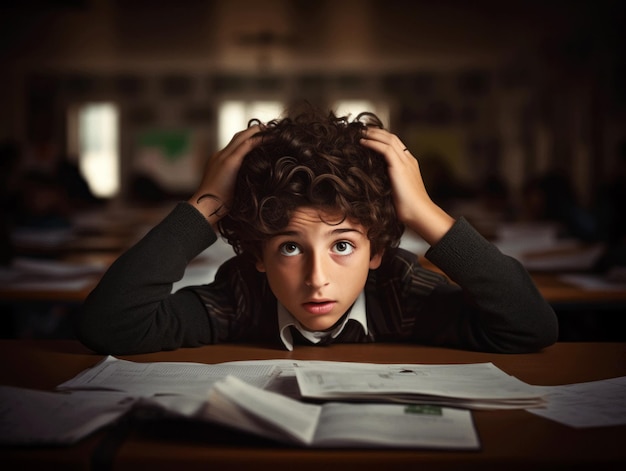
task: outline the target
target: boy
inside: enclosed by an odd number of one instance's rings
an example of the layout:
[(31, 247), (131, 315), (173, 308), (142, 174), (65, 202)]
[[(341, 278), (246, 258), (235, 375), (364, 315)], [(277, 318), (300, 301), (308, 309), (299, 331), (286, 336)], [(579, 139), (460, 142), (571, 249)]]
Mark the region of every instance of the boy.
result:
[[(280, 120), (252, 125), (234, 136), (228, 145), (209, 159), (198, 191), (186, 202), (181, 202), (165, 219), (112, 265), (85, 303), (77, 328), (78, 338), (95, 351), (110, 354), (128, 354), (224, 342), (270, 342), (291, 350), (295, 344), (325, 344), (336, 342), (403, 341), (476, 350), (514, 353), (536, 351), (557, 341), (557, 318), (519, 262), (500, 253), (462, 218), (455, 220), (431, 201), (423, 183), (418, 163), (398, 137), (385, 130), (376, 116), (364, 112), (353, 121), (309, 110)], [(234, 248), (237, 256), (222, 264), (212, 284), (184, 288), (170, 295), (172, 283), (180, 279), (189, 261), (215, 241), (218, 230)], [(417, 257), (397, 247), (405, 225), (431, 245), (426, 256), (456, 283), (421, 267)]]

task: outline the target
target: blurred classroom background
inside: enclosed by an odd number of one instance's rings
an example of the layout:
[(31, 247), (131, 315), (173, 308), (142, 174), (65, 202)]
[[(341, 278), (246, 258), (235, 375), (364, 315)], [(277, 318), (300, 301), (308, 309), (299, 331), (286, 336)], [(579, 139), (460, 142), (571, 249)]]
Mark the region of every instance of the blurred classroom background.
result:
[[(621, 317), (626, 316), (626, 220), (624, 208), (626, 185), (626, 1), (458, 0), (8, 0), (0, 4), (0, 212), (0, 336), (7, 338), (72, 338), (72, 318), (80, 313), (81, 302), (111, 261), (196, 188), (206, 157), (222, 146), (252, 118), (277, 118), (286, 106), (304, 100), (346, 115), (373, 110), (419, 159), (431, 197), (455, 216), (465, 216), (502, 250), (522, 260), (561, 318), (561, 340), (626, 340)], [(210, 281), (216, 266), (233, 252), (223, 243), (195, 259), (181, 283)], [(403, 245), (422, 254), (426, 248), (417, 237), (407, 233)]]

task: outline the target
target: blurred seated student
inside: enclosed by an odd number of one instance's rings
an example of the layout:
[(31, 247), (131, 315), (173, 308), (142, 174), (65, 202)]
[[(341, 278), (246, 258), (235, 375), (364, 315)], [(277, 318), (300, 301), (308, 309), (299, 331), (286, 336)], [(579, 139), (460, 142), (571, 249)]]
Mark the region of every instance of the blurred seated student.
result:
[(525, 222), (534, 222), (557, 223), (560, 237), (572, 237), (587, 242), (593, 242), (597, 240), (598, 233), (597, 222), (592, 213), (586, 210), (580, 205), (575, 191), (569, 179), (558, 170), (550, 170), (544, 174), (533, 177), (527, 180), (523, 188), (523, 206), (521, 210), (520, 219)]
[(106, 199), (96, 196), (89, 185), (76, 162), (77, 158), (63, 157), (61, 156), (55, 172), (56, 177), (65, 190), (71, 207), (72, 211), (77, 211), (102, 208), (107, 203)]
[(467, 201), (475, 197), (475, 192), (457, 176), (453, 168), (444, 155), (436, 151), (428, 151), (423, 154), (420, 154), (421, 172), (423, 183), (428, 189), (429, 198), (438, 206), (447, 212), (453, 211), (458, 203), (462, 201)]
[(20, 148), (17, 142), (11, 139), (5, 139), (0, 142), (0, 210), (2, 217), (0, 220), (0, 266), (10, 264), (15, 256), (15, 251), (11, 237), (11, 233), (13, 228), (14, 198), (15, 181), (21, 153)]
[(71, 224), (71, 206), (66, 189), (53, 174), (49, 174), (39, 170), (30, 170), (21, 175), (15, 197), (14, 222), (16, 226), (33, 229), (52, 229), (69, 228)]
[(511, 196), (509, 187), (503, 177), (494, 173), (488, 175), (482, 182), (477, 193), (478, 199), (486, 213), (496, 215), (500, 221), (508, 222), (512, 220), (514, 216), (514, 209), (511, 200)]
[[(431, 200), (422, 180), (419, 162), (397, 136), (384, 129), (377, 116), (364, 112), (353, 120), (308, 108), (264, 124), (253, 120), (248, 128), (236, 134), (226, 147), (209, 158), (199, 187), (187, 202), (179, 202), (169, 215), (114, 263), (85, 302), (77, 326), (77, 337), (94, 351), (111, 354), (131, 354), (226, 342), (267, 343), (290, 350), (297, 344), (392, 342), (400, 341), (482, 351), (516, 353), (536, 351), (557, 341), (556, 314), (537, 290), (524, 268), (514, 259), (502, 254), (461, 218), (455, 220)], [(218, 231), (234, 248), (236, 255), (221, 266), (212, 282), (171, 292), (173, 283), (182, 278), (188, 262), (216, 241)], [(431, 244), (426, 256), (455, 282), (422, 267), (417, 256), (397, 247), (405, 226)]]
[(170, 196), (161, 185), (150, 176), (140, 173), (135, 173), (131, 176), (130, 183), (130, 199), (134, 204), (147, 206), (160, 204), (169, 200)]
[(132, 204), (136, 206), (149, 208), (178, 202), (182, 199), (187, 199), (190, 194), (181, 194), (182, 190), (170, 189), (156, 178), (144, 170), (138, 169), (133, 171), (129, 180), (129, 199)]
[(56, 153), (40, 162), (36, 159), (15, 170), (10, 198), (12, 207), (11, 212), (13, 221), (16, 227), (35, 229), (48, 229), (71, 228), (73, 216), (78, 212), (103, 207), (106, 201), (95, 196), (86, 180), (81, 173), (76, 161), (61, 153)]
[(596, 267), (597, 271), (604, 272), (608, 271), (615, 267), (626, 267), (626, 210), (624, 204), (626, 200), (626, 139), (618, 143), (616, 162), (609, 181), (599, 189), (596, 204), (596, 210), (599, 228), (600, 239), (606, 244), (605, 252), (598, 262)]

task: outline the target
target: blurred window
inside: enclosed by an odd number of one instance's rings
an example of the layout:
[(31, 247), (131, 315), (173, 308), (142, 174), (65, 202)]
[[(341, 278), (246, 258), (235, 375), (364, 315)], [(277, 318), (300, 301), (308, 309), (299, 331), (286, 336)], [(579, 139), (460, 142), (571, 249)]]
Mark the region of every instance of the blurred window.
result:
[(384, 103), (379, 103), (368, 100), (358, 100), (338, 100), (334, 102), (333, 108), (337, 116), (349, 116), (350, 119), (354, 119), (360, 112), (371, 112), (377, 115), (387, 129), (390, 129), (389, 117), (390, 115), (388, 106)]
[(224, 148), (232, 138), (234, 134), (246, 128), (249, 120), (255, 118), (265, 122), (280, 117), (284, 110), (285, 104), (279, 101), (254, 101), (230, 100), (222, 102), (219, 108), (218, 115), (218, 145), (219, 149)]
[(87, 181), (94, 195), (103, 198), (109, 198), (115, 196), (119, 191), (120, 186), (119, 163), (119, 144), (118, 140), (119, 122), (119, 114), (116, 105), (112, 103), (86, 103), (72, 109), (69, 118), (69, 135), (70, 150), (78, 156), (78, 165), (83, 176)]

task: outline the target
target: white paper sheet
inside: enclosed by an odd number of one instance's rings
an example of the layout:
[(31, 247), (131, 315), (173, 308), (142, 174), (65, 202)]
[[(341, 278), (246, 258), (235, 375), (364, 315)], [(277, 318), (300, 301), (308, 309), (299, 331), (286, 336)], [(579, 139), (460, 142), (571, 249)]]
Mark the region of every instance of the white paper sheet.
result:
[(95, 392), (58, 393), (5, 386), (0, 386), (0, 443), (7, 445), (40, 444), (72, 444), (98, 429), (115, 421), (133, 406), (134, 399), (122, 394)]
[(544, 408), (530, 409), (531, 413), (572, 427), (579, 428), (626, 425), (626, 376), (597, 381), (571, 384), (559, 386), (542, 386), (547, 396), (547, 403)]
[(263, 387), (273, 378), (274, 368), (271, 364), (261, 365), (239, 365), (235, 364), (217, 365), (183, 362), (164, 362), (142, 363), (118, 359), (112, 356), (108, 356), (100, 363), (58, 386), (58, 390), (102, 390), (123, 391), (138, 396), (151, 396), (159, 394), (181, 394), (205, 396), (214, 383), (218, 380), (230, 375), (236, 376), (255, 386)]

